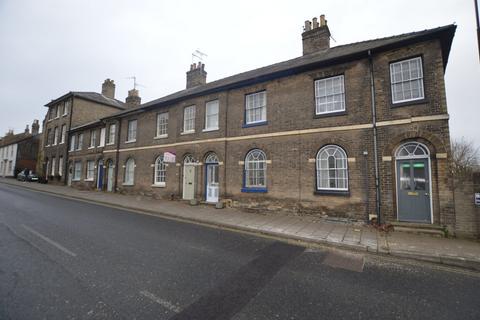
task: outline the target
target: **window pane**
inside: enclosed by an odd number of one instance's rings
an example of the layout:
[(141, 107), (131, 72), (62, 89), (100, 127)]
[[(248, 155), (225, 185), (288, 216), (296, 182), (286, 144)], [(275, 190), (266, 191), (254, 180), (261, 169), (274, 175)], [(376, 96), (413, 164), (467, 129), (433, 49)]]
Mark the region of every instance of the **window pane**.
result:
[(344, 87), (344, 75), (315, 81), (316, 107), (316, 114), (341, 111), (345, 110)]
[(391, 81), (392, 99), (394, 103), (399, 102), (420, 99), (424, 98), (423, 87), (423, 74), (421, 62), (421, 57), (411, 59), (390, 64), (391, 76)]

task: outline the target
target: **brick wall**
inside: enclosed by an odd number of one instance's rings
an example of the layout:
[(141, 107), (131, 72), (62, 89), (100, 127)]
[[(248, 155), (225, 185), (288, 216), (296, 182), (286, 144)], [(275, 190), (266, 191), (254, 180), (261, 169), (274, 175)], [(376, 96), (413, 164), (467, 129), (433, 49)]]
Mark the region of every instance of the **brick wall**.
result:
[(480, 193), (480, 172), (478, 172), (473, 175), (463, 178), (455, 178), (455, 203), (456, 225), (456, 235), (460, 237), (475, 238), (480, 238), (480, 206), (475, 206), (474, 201), (474, 193)]

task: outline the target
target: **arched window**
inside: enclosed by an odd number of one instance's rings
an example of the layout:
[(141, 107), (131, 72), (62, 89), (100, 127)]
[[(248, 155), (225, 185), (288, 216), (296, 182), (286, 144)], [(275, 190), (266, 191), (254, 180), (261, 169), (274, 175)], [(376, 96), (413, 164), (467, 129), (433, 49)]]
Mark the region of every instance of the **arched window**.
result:
[(407, 142), (399, 147), (395, 155), (397, 159), (414, 158), (427, 158), (429, 155), (429, 151), (426, 146), (420, 143), (416, 142)]
[(218, 163), (219, 161), (217, 155), (215, 153), (211, 152), (212, 153), (209, 153), (205, 159), (205, 163)]
[(348, 190), (348, 172), (347, 157), (345, 151), (341, 148), (335, 145), (327, 145), (318, 152), (316, 159), (317, 183), (317, 190), (333, 190), (344, 191)]
[(156, 185), (165, 186), (166, 180), (166, 166), (163, 159), (163, 156), (158, 156), (155, 162), (154, 179), (154, 184)]
[(135, 162), (133, 158), (129, 158), (126, 162), (125, 166), (124, 183), (124, 184), (129, 185), (133, 185), (134, 183), (134, 178)]
[(188, 165), (195, 164), (196, 162), (195, 158), (191, 155), (189, 154), (185, 156), (184, 161), (184, 165)]
[(245, 161), (245, 188), (266, 188), (266, 156), (264, 152), (258, 149), (254, 149), (249, 152), (246, 156)]

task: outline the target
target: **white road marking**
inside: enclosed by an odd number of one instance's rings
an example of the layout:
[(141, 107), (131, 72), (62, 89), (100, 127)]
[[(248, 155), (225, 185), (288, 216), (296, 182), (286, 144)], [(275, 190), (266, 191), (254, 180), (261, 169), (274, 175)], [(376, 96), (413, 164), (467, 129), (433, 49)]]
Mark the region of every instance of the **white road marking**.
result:
[(168, 301), (160, 298), (156, 296), (150, 292), (143, 290), (145, 291), (140, 291), (140, 294), (161, 305), (171, 311), (176, 312), (174, 313), (178, 313), (182, 310), (179, 307)]
[(31, 228), (27, 226), (22, 224), (23, 229), (24, 228), (28, 231), (32, 233), (43, 240), (54, 246), (65, 253), (70, 255), (74, 257), (78, 256), (77, 255), (56, 242), (41, 234)]

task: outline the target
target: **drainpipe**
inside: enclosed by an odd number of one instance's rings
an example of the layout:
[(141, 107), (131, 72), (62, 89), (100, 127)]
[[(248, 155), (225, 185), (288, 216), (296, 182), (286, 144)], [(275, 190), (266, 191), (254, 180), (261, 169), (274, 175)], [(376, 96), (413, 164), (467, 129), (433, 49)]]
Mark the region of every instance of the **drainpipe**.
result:
[(376, 207), (377, 223), (381, 224), (380, 190), (379, 177), (378, 149), (377, 140), (377, 134), (376, 113), (375, 90), (373, 63), (372, 55), (370, 50), (368, 50), (368, 54), (370, 74), (371, 99), (372, 118), (373, 134), (374, 159), (375, 178), (376, 200)]
[(119, 151), (120, 147), (121, 129), (121, 124), (122, 120), (120, 117), (118, 120), (117, 126), (118, 124), (117, 137), (116, 146), (115, 163), (115, 178), (114, 182), (113, 191), (115, 194), (117, 191), (118, 174), (119, 162)]
[(66, 148), (64, 164), (63, 171), (64, 171), (63, 180), (64, 180), (62, 184), (67, 185), (69, 177), (69, 150), (70, 150), (69, 146), (71, 139), (70, 135), (68, 133), (70, 132), (74, 107), (74, 103), (75, 99), (73, 94), (72, 94), (70, 107), (69, 114), (70, 112), (69, 117), (68, 130), (66, 130), (66, 136), (65, 138), (66, 140), (64, 145), (63, 148)]

